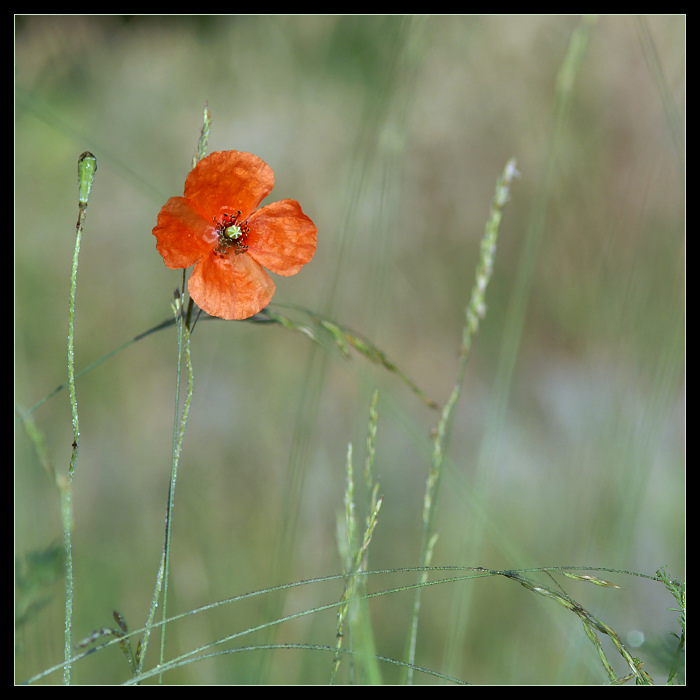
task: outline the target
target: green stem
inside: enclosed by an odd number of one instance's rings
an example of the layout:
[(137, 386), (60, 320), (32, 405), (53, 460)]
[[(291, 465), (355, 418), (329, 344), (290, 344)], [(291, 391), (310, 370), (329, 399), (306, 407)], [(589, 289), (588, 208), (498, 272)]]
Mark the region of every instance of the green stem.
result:
[(88, 202), (97, 166), (95, 156), (85, 151), (78, 160), (79, 212), (76, 228), (76, 238), (71, 275), (69, 310), (68, 351), (68, 381), (73, 429), (73, 440), (71, 457), (67, 479), (60, 478), (58, 485), (61, 493), (61, 512), (64, 537), (65, 578), (66, 587), (64, 658), (64, 684), (69, 685), (71, 678), (72, 624), (74, 593), (74, 584), (72, 560), (72, 482), (78, 457), (80, 430), (75, 385), (74, 340), (74, 328), (77, 275), (82, 232), (87, 210)]
[[(485, 293), (492, 274), (498, 231), (502, 216), (502, 208), (507, 201), (511, 182), (516, 175), (515, 160), (510, 160), (497, 182), (489, 217), (481, 243), (480, 258), (470, 299), (465, 311), (465, 320), (460, 351), (460, 361), (453, 390), (443, 409), (434, 440), (432, 461), (426, 484), (423, 515), (423, 529), (419, 563), (423, 570), (420, 579), (422, 585), (427, 581), (427, 572), (437, 538), (435, 527), (439, 489), (454, 411), (461, 392), (472, 341), (478, 330), (479, 323), (485, 314)], [(421, 585), (415, 591), (408, 645), (407, 659), (408, 663), (407, 683), (412, 685), (417, 639), (417, 632), (421, 600)]]
[[(193, 392), (193, 375), (190, 348), (190, 330), (188, 325), (180, 320), (178, 327), (179, 332), (178, 337), (178, 374), (176, 394), (176, 408), (173, 453), (166, 519), (165, 536), (163, 555), (163, 593), (162, 616), (164, 622), (167, 618), (167, 599), (169, 576), (171, 533), (172, 518), (177, 474), (182, 445)], [(181, 359), (184, 354), (188, 375), (187, 394), (183, 408), (181, 420), (178, 422), (180, 387)], [(163, 625), (161, 633), (160, 663), (164, 664), (165, 625)], [(162, 675), (159, 679), (162, 683)]]
[[(174, 505), (175, 488), (180, 455), (193, 391), (193, 374), (190, 349), (191, 319), (193, 300), (189, 298), (187, 310), (183, 316), (183, 298), (178, 294), (173, 303), (174, 321), (178, 331), (178, 349), (174, 424), (171, 472), (165, 523), (165, 531), (163, 549), (151, 605), (141, 644), (137, 652), (137, 675), (142, 672), (151, 631), (154, 624), (156, 610), (162, 593), (162, 623), (160, 649), (160, 665), (164, 664), (165, 646), (165, 622), (167, 618), (167, 599), (169, 572), (172, 516)], [(202, 127), (192, 164), (192, 168), (205, 156), (212, 117), (205, 102)], [(188, 374), (188, 383), (187, 394), (180, 418), (180, 398), (182, 363), (183, 354)], [(182, 286), (183, 294), (186, 287), (186, 273), (183, 269)], [(159, 676), (159, 683), (162, 683), (162, 672)]]
[[(172, 517), (173, 512), (175, 491), (179, 462), (193, 391), (193, 372), (190, 348), (190, 328), (183, 322), (182, 301), (179, 297), (172, 306), (178, 331), (178, 353), (176, 382), (175, 411), (171, 472), (165, 522), (165, 531), (163, 549), (150, 609), (141, 645), (137, 654), (137, 675), (142, 672), (151, 630), (154, 625), (155, 615), (162, 592), (162, 606), (161, 619), (165, 622), (167, 615), (167, 597), (169, 574)], [(181, 416), (180, 409), (182, 362), (184, 356), (188, 377), (187, 393)], [(165, 624), (161, 629), (160, 664), (164, 664), (165, 644)]]

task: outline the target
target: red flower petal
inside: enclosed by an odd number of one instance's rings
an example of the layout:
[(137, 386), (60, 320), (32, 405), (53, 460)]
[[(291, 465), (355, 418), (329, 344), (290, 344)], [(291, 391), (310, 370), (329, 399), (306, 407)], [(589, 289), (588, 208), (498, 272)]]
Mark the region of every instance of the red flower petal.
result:
[(216, 245), (218, 240), (218, 233), (214, 222), (205, 218), (202, 214), (192, 207), (189, 201), (181, 197), (173, 197), (168, 200), (159, 213), (156, 227), (152, 230), (157, 239), (156, 246), (163, 258), (167, 267), (174, 268), (184, 268), (192, 265), (203, 256), (209, 254)]
[(233, 254), (222, 256), (212, 254), (201, 259), (195, 266), (188, 282), (189, 294), (198, 306), (210, 315), (229, 320), (239, 320), (248, 318), (264, 308), (271, 300), (275, 291), (275, 284), (263, 269), (247, 254), (237, 255)]
[(156, 245), (168, 268), (194, 267), (188, 283), (189, 295), (206, 313), (226, 319), (246, 319), (263, 309), (274, 296), (275, 285), (262, 266), (278, 274), (288, 276), (297, 273), (315, 254), (317, 231), (311, 219), (304, 214), (296, 200), (284, 200), (256, 210), (261, 201), (270, 193), (274, 184), (273, 170), (254, 154), (236, 151), (214, 152), (199, 162), (187, 177), (183, 197), (172, 197), (161, 209), (153, 232), (157, 240)]
[(241, 220), (245, 220), (271, 191), (274, 185), (274, 172), (262, 159), (252, 154), (238, 151), (223, 151), (213, 153), (200, 161), (188, 175), (185, 184), (184, 196), (209, 218), (219, 219), (225, 214), (235, 215), (237, 210), (241, 211)]
[(304, 214), (298, 202), (294, 200), (288, 199), (272, 203), (253, 213), (248, 219), (250, 233), (247, 242), (249, 254), (259, 263), (274, 273), (285, 276), (295, 275), (307, 263), (312, 259), (315, 252), (317, 240), (317, 230), (311, 219)]

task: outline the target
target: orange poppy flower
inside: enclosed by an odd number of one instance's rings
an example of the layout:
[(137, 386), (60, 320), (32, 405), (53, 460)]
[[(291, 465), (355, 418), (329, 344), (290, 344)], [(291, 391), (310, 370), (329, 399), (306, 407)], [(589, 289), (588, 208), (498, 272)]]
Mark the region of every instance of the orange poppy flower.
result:
[(297, 200), (286, 199), (258, 208), (259, 203), (274, 189), (274, 175), (272, 169), (260, 158), (250, 153), (235, 151), (215, 152), (198, 162), (186, 178), (184, 196), (170, 198), (160, 211), (153, 232), (157, 239), (156, 246), (168, 268), (184, 268), (194, 265), (188, 284), (189, 293), (194, 302), (208, 314), (230, 320), (248, 318), (264, 308), (274, 296), (275, 284), (263, 267), (282, 276), (294, 275), (312, 259), (316, 248), (317, 230), (311, 219), (303, 213)]

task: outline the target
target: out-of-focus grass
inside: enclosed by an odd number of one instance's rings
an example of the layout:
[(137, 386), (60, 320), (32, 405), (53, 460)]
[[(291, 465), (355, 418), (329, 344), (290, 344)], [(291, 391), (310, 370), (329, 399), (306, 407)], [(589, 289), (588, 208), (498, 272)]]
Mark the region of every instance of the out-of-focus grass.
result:
[[(210, 150), (249, 149), (274, 167), (277, 183), (270, 199), (297, 198), (320, 229), (316, 259), (297, 276), (279, 280), (275, 301), (313, 308), (371, 338), (430, 396), (444, 403), (454, 383), (462, 322), (495, 179), (511, 156), (522, 173), (505, 212), (485, 319), (475, 340), (442, 486), (434, 563), (511, 569), (514, 553), (528, 565), (589, 564), (653, 573), (660, 564), (681, 579), (684, 550), (684, 167), (677, 122), (685, 101), (684, 17), (599, 17), (592, 30), (562, 138), (511, 386), (498, 386), (498, 369), (526, 233), (550, 146), (555, 82), (578, 17), (284, 17), (34, 17), (16, 19), (15, 256), (15, 399), (26, 409), (65, 380), (68, 289), (77, 205), (76, 160), (85, 149), (97, 155), (99, 168), (84, 233), (78, 277), (75, 344), (77, 369), (169, 316), (169, 299), (181, 276), (164, 268), (150, 231), (166, 198), (180, 193), (196, 145), (205, 99), (213, 114)], [(376, 569), (417, 563), (422, 501), (435, 417), (395, 376), (358, 358), (349, 362), (280, 327), (217, 322), (198, 325), (192, 340), (195, 390), (178, 480), (169, 611), (180, 612), (240, 593), (342, 570), (334, 536), (343, 497), (346, 444), (363, 440), (369, 397), (380, 386), (374, 471), (385, 496), (370, 555)], [(169, 472), (176, 352), (174, 333), (163, 330), (136, 344), (78, 381), (82, 445), (74, 485), (75, 637), (110, 623), (115, 607), (138, 629), (145, 619), (158, 563)], [(455, 591), (443, 586), (424, 591), (417, 664), (480, 683), (600, 682), (600, 666), (579, 627), (504, 579), (479, 579), (473, 586), (469, 612), (455, 609)], [(219, 658), (172, 673), (169, 683), (328, 682), (333, 658), (310, 652), (279, 651)], [(60, 540), (59, 499), (22, 429), (16, 430), (16, 552), (21, 559)], [(661, 585), (616, 580), (624, 589), (574, 593), (623, 635), (639, 629), (651, 645), (675, 627), (671, 604)], [(63, 592), (57, 582), (50, 598), (16, 633), (16, 673), (19, 681), (62, 660)], [(268, 597), (193, 618), (168, 633), (170, 656), (266, 620), (276, 606)], [(378, 653), (402, 659), (412, 598), (408, 593), (371, 601)], [(54, 469), (67, 470), (72, 437), (67, 395), (61, 393), (33, 414)], [(115, 646), (74, 666), (76, 682), (121, 682), (129, 669)], [(325, 612), (280, 628), (273, 639), (335, 644), (335, 616)], [(341, 582), (296, 589), (279, 602), (284, 611), (309, 608), (342, 595)], [(455, 650), (446, 630), (463, 612), (466, 622)], [(487, 482), (475, 493), (475, 473), (487, 454)], [(478, 551), (465, 554), (474, 529), (485, 532)], [(389, 666), (385, 681), (401, 677)]]

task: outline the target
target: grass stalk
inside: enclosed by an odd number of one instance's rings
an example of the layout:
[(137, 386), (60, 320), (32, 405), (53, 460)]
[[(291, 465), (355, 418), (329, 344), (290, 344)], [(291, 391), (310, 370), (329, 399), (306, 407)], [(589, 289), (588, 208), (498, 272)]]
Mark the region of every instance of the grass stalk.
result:
[[(596, 16), (584, 16), (573, 32), (557, 76), (552, 118), (551, 134), (544, 159), (544, 168), (527, 227), (510, 302), (506, 316), (502, 342), (494, 382), (494, 398), (488, 412), (486, 433), (482, 442), (471, 489), (475, 494), (482, 494), (487, 483), (504, 422), (516, 360), (520, 346), (532, 284), (547, 216), (552, 187), (557, 176), (563, 132), (568, 122), (576, 81), (586, 53), (591, 32), (596, 21)], [(463, 646), (471, 589), (465, 589), (454, 596), (454, 613), (446, 647), (447, 667), (457, 663), (456, 657)], [(474, 561), (478, 554), (482, 540), (480, 521), (476, 520), (462, 548), (466, 561)]]
[[(511, 180), (518, 174), (515, 165), (515, 161), (511, 160), (507, 164), (497, 182), (490, 213), (480, 247), (480, 257), (470, 299), (465, 311), (465, 323), (463, 327), (460, 357), (456, 380), (451, 394), (443, 408), (433, 441), (433, 453), (424, 497), (422, 536), (419, 566), (429, 568), (437, 538), (435, 523), (440, 482), (455, 407), (460, 396), (472, 341), (478, 329), (480, 320), (486, 315), (485, 294), (493, 270), (498, 232), (502, 217), (502, 208), (508, 199)], [(421, 586), (415, 591), (407, 653), (407, 683), (412, 684), (415, 660), (418, 624), (421, 601)], [(419, 577), (423, 584), (427, 579), (427, 569)]]
[[(346, 636), (350, 642), (349, 648), (351, 661), (358, 670), (356, 682), (373, 685), (382, 683), (369, 616), (364, 575), (367, 571), (368, 550), (377, 522), (382, 500), (378, 495), (379, 484), (375, 481), (372, 471), (374, 461), (377, 420), (376, 406), (379, 392), (375, 391), (371, 402), (367, 436), (367, 452), (363, 473), (367, 512), (364, 531), (360, 540), (357, 520), (352, 442), (348, 446), (346, 461), (345, 518), (344, 531), (339, 533), (339, 547), (347, 576), (345, 587), (338, 610), (337, 640), (331, 676), (331, 685), (335, 682), (342, 656), (349, 651), (343, 645)], [(345, 632), (346, 619), (349, 623), (349, 633)]]

